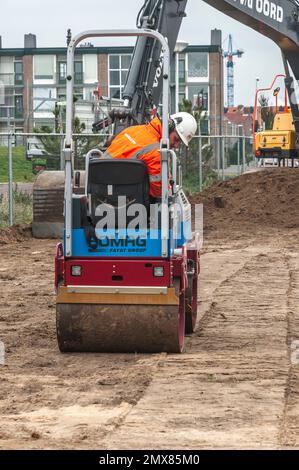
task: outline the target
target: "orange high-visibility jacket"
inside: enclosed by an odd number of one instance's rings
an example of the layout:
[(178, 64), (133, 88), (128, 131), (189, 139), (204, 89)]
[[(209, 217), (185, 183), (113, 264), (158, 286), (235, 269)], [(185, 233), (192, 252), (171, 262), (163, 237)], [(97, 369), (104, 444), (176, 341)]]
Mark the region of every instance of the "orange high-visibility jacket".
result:
[(137, 158), (143, 160), (147, 167), (150, 184), (150, 195), (154, 197), (161, 197), (161, 175), (160, 152), (160, 141), (162, 137), (162, 125), (160, 119), (156, 117), (149, 124), (130, 127), (121, 132), (112, 142), (105, 153), (105, 157), (120, 158)]

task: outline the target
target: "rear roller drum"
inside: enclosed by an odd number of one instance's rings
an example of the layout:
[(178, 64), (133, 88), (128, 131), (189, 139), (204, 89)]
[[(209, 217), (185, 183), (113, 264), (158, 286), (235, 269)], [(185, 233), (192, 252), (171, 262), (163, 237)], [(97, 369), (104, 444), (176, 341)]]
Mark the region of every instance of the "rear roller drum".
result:
[(152, 353), (160, 352), (177, 353), (182, 352), (184, 344), (185, 316), (185, 297), (180, 295), (180, 306), (174, 305), (109, 305), (87, 304), (57, 304), (57, 335), (60, 352), (79, 352)]

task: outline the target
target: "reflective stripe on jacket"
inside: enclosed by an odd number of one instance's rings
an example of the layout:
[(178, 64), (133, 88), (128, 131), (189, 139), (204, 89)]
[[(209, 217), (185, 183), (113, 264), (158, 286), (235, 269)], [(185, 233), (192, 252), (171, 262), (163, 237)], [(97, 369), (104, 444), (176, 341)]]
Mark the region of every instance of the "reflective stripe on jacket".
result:
[(137, 158), (143, 160), (147, 167), (150, 184), (150, 195), (154, 197), (161, 197), (161, 175), (160, 152), (160, 141), (162, 137), (162, 126), (160, 121), (157, 117), (152, 120), (150, 124), (134, 126), (126, 129), (116, 136), (105, 153), (105, 158)]

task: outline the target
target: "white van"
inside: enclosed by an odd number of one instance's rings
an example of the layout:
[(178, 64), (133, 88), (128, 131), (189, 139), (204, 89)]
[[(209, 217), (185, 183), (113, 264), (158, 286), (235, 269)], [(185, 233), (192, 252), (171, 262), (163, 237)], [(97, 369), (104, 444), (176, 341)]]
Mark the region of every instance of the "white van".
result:
[(28, 160), (32, 160), (32, 158), (37, 157), (43, 157), (47, 155), (47, 153), (45, 150), (43, 145), (38, 138), (34, 137), (31, 137), (27, 139), (26, 148), (26, 159)]

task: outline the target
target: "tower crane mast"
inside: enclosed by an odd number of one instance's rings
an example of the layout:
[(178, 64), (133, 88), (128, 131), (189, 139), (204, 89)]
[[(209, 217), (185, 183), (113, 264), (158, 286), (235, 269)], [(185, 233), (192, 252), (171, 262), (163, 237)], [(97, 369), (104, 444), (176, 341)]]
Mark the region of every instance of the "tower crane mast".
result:
[(229, 108), (234, 107), (235, 103), (234, 102), (234, 68), (235, 64), (234, 61), (234, 57), (241, 58), (245, 51), (241, 49), (233, 50), (233, 39), (230, 33), (228, 44), (228, 50), (224, 52), (224, 56), (227, 60), (227, 105)]

